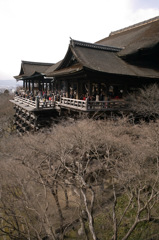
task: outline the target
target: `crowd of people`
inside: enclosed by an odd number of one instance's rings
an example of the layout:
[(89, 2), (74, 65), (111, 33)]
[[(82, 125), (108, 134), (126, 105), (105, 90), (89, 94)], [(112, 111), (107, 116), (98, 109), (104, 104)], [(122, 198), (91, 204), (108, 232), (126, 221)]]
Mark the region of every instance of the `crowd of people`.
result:
[[(61, 91), (51, 92), (53, 91), (37, 91), (33, 93), (32, 91), (18, 90), (20, 91), (16, 91), (15, 94), (16, 96), (20, 96), (27, 99), (34, 101), (38, 98), (40, 102), (55, 101), (60, 101), (61, 96), (62, 97), (66, 97), (66, 93), (65, 93)], [(108, 96), (106, 99), (106, 96), (102, 93), (98, 95), (92, 94), (91, 96), (87, 93), (85, 94), (81, 94), (79, 100), (96, 101), (108, 101), (112, 99), (114, 99), (116, 100), (120, 98), (119, 96), (114, 96), (116, 97)], [(70, 97), (68, 98), (76, 99), (76, 95), (74, 95), (70, 93)]]
[(52, 100), (56, 100), (53, 98), (55, 98), (55, 94), (53, 92), (47, 91), (48, 92), (44, 91), (37, 91), (33, 93), (31, 90), (31, 92), (23, 90), (19, 90), (21, 91), (17, 91), (16, 90), (15, 95), (18, 96), (34, 101), (36, 100), (36, 96), (40, 101)]

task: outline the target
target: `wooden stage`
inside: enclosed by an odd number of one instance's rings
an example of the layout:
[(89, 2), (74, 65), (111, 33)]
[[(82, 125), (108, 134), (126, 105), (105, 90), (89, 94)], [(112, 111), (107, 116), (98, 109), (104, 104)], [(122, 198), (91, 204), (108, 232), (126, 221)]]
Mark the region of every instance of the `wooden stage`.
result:
[(77, 114), (81, 115), (82, 113), (88, 115), (99, 113), (103, 113), (107, 114), (113, 112), (124, 112), (128, 110), (128, 106), (126, 102), (122, 100), (100, 101), (96, 101), (80, 100), (69, 98), (61, 97), (59, 101), (40, 100), (37, 96), (35, 101), (25, 98), (19, 96), (15, 96), (13, 100), (9, 100), (14, 104), (15, 108), (15, 122), (18, 132), (28, 132), (31, 130), (35, 131), (44, 126), (49, 125), (50, 119), (54, 118), (54, 116), (58, 116), (65, 112), (65, 114), (73, 112)]

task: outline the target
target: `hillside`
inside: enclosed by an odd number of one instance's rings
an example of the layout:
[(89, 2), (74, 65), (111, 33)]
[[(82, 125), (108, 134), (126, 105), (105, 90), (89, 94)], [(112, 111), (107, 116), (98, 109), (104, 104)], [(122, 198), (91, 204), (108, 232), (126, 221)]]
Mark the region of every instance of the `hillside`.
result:
[[(99, 240), (119, 239), (142, 240), (159, 239), (158, 226), (159, 222), (158, 215), (159, 208), (158, 202), (159, 186), (158, 182), (159, 172), (158, 157), (159, 121), (136, 124), (129, 123), (126, 118), (113, 121), (108, 120), (104, 121), (100, 120), (96, 121), (89, 119), (74, 121), (72, 123), (65, 121), (56, 125), (50, 130), (27, 135), (20, 137), (11, 132), (5, 131), (0, 140), (0, 162), (1, 174), (0, 178), (1, 186), (1, 196), (0, 200), (1, 214), (0, 236), (9, 239), (36, 239), (41, 240), (48, 239), (52, 240), (67, 239), (88, 239)], [(12, 117), (9, 112), (4, 111), (3, 115)]]

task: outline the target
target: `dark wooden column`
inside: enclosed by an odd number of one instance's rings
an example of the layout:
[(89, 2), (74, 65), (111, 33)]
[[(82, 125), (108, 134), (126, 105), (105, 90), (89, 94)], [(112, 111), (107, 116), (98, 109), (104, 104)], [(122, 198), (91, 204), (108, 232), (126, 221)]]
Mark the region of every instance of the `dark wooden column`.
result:
[(29, 84), (29, 93), (30, 91), (30, 84), (31, 80), (30, 79), (28, 80)]
[(66, 96), (67, 99), (69, 95), (68, 85), (68, 81), (66, 79), (65, 84)]
[(34, 94), (34, 81), (32, 81), (32, 91)]
[(92, 94), (92, 84), (89, 79), (88, 84), (88, 95), (91, 96)]
[(27, 90), (27, 81), (26, 79), (25, 86), (25, 90)]
[(38, 87), (39, 91), (41, 91), (41, 87), (40, 80), (38, 80)]

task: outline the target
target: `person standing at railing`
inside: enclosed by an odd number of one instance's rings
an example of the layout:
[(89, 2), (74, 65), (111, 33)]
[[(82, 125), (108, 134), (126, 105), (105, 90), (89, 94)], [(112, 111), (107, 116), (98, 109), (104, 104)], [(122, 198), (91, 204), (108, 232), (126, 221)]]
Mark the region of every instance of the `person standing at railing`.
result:
[(46, 99), (47, 95), (45, 90), (43, 93), (43, 98)]
[(50, 107), (52, 105), (53, 101), (53, 94), (50, 93), (48, 97)]
[(86, 95), (83, 95), (83, 100), (86, 100)]
[(83, 100), (83, 95), (82, 93), (79, 99), (82, 100)]
[(42, 101), (43, 95), (42, 97), (42, 92), (40, 90), (38, 93), (39, 100), (40, 98)]

